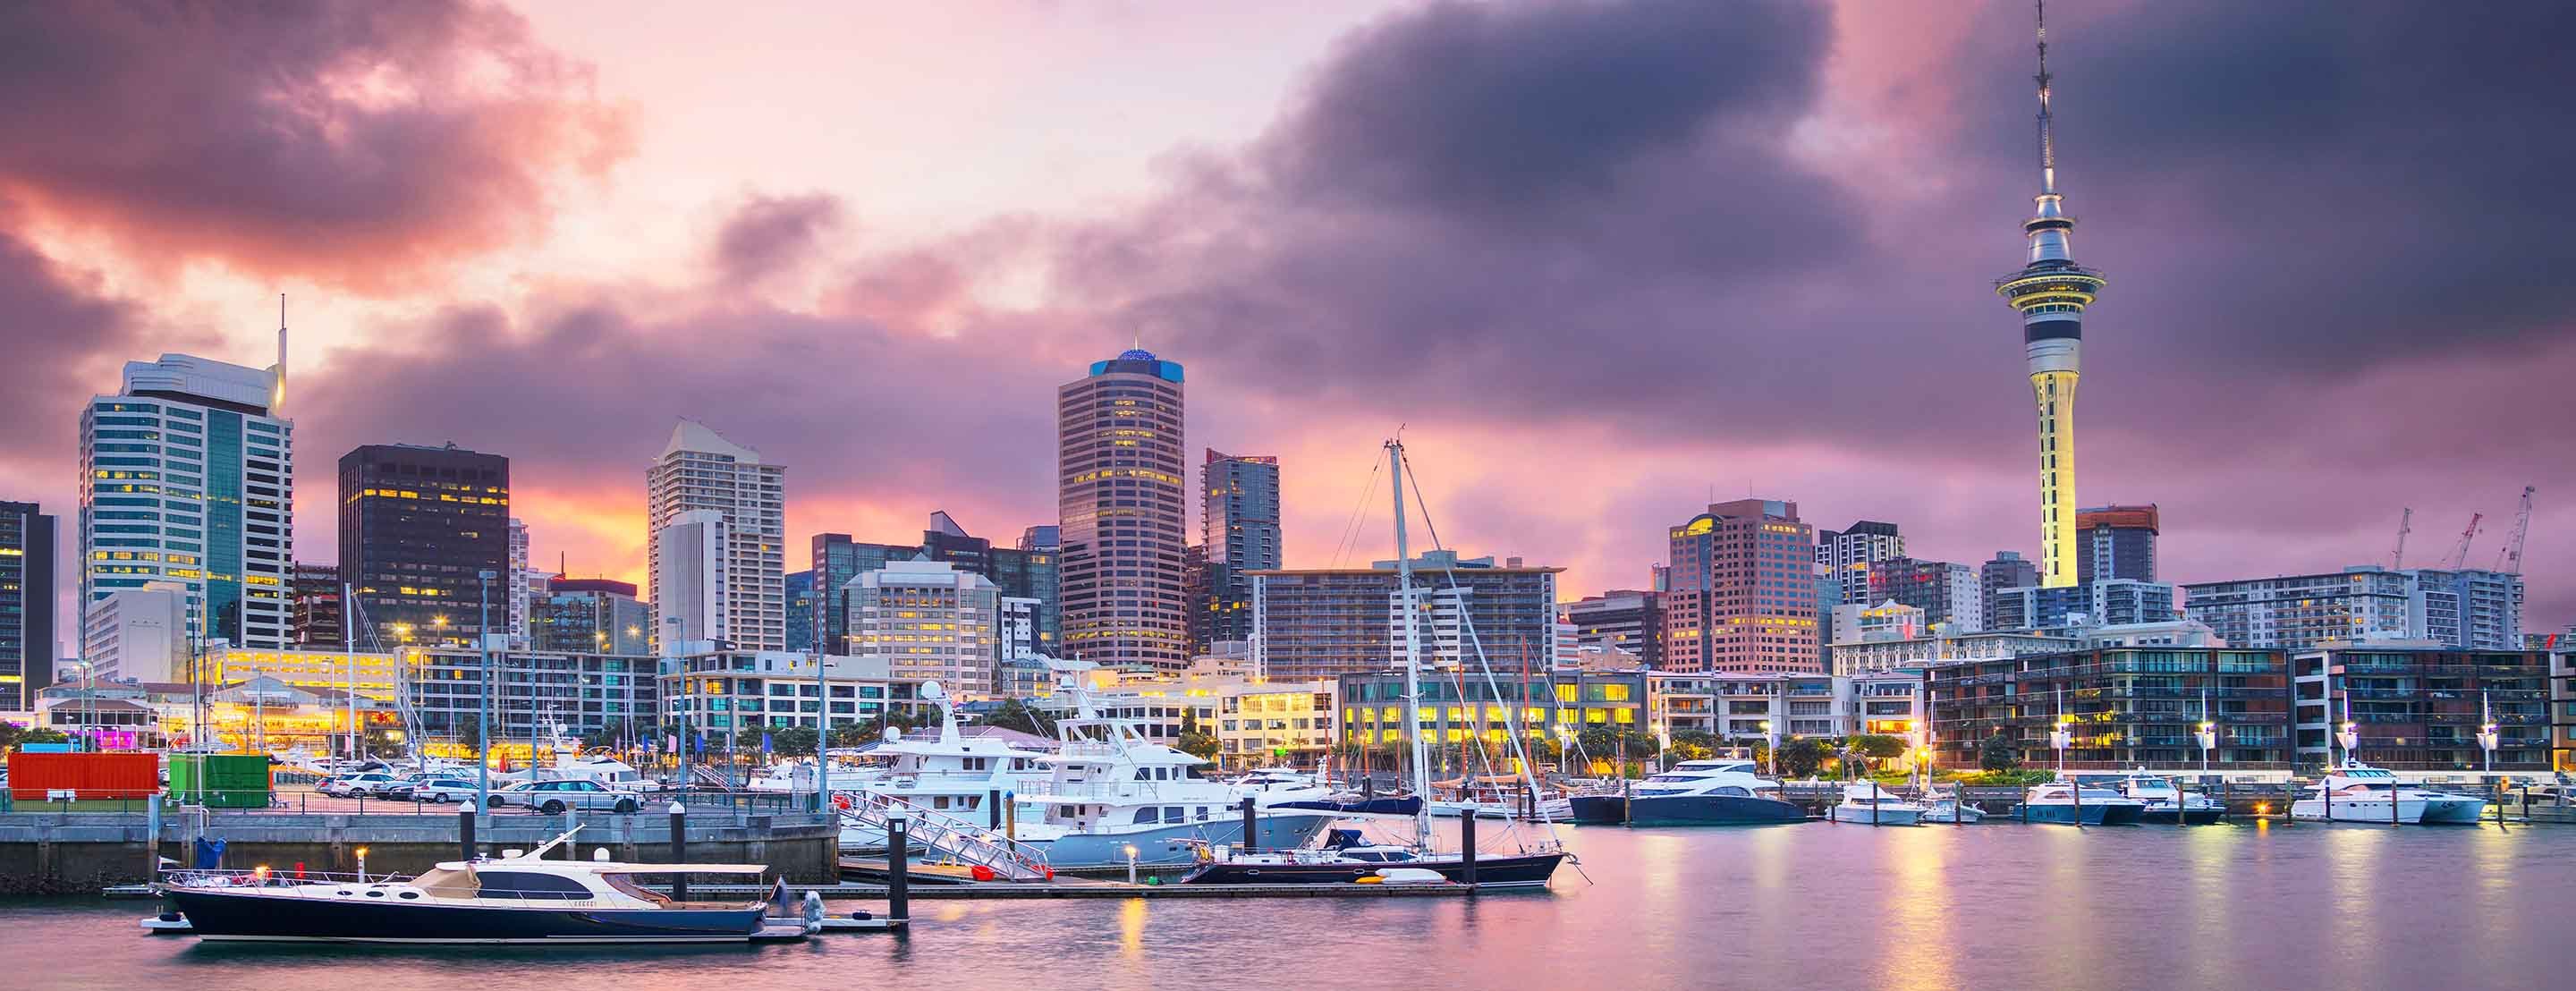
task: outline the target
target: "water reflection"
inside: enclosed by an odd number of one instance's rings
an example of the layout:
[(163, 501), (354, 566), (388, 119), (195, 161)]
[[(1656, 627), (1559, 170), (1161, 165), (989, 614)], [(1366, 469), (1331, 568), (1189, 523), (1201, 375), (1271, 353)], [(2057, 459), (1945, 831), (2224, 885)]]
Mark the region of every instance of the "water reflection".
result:
[(1948, 845), (1957, 840), (1944, 829), (1898, 829), (1890, 842), (1895, 880), (1891, 904), (1892, 922), (1883, 945), (1888, 947), (1889, 988), (1947, 991), (1955, 986), (1956, 976), (1951, 965), (1954, 952), (1949, 922), (1954, 910), (1946, 865)]

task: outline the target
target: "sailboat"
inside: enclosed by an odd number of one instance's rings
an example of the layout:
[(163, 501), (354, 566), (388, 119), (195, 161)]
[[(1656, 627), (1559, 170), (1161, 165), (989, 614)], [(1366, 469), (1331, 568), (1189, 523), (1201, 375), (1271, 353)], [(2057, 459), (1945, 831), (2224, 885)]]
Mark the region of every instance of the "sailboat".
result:
[[(1428, 802), (1416, 805), (1413, 815), (1416, 839), (1413, 846), (1361, 845), (1353, 830), (1336, 830), (1326, 847), (1247, 853), (1212, 850), (1204, 863), (1181, 880), (1186, 884), (1308, 884), (1388, 881), (1429, 871), (1454, 884), (1472, 881), (1480, 888), (1545, 886), (1568, 854), (1554, 843), (1513, 855), (1465, 857), (1466, 851), (1438, 852), (1433, 848), (1432, 811)], [(1420, 614), (1415, 600), (1407, 531), (1403, 446), (1400, 438), (1386, 441), (1393, 498), (1398, 589), (1396, 600), (1403, 613), (1403, 663), (1406, 709), (1418, 709), (1421, 698)], [(1409, 736), (1413, 793), (1418, 797), (1432, 794), (1424, 735), (1417, 725)]]

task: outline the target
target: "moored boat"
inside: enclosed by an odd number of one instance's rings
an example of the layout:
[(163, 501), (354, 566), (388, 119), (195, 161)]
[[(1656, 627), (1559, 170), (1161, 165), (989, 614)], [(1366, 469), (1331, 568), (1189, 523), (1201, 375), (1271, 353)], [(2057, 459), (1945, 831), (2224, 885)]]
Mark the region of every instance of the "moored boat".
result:
[(1645, 827), (1674, 826), (1751, 825), (1806, 821), (1805, 810), (1777, 797), (1778, 783), (1758, 777), (1755, 761), (1722, 758), (1686, 761), (1634, 784), (1628, 794), (1603, 793), (1572, 796), (1573, 821), (1584, 824), (1626, 824)]
[(2486, 799), (2402, 784), (2391, 771), (2353, 761), (2332, 771), (2292, 802), (2290, 813), (2295, 820), (2380, 824), (2476, 824), (2485, 811)]
[(1910, 826), (1918, 824), (1925, 810), (1925, 806), (1901, 800), (1896, 794), (1886, 791), (1874, 782), (1862, 782), (1846, 785), (1842, 800), (1829, 810), (1829, 818), (1836, 823), (1881, 826)]

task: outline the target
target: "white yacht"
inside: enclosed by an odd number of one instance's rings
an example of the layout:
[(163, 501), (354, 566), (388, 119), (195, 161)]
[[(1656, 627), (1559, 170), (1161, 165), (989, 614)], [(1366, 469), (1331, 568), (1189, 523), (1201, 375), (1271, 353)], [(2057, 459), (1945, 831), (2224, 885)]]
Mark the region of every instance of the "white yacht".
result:
[(2222, 819), (2226, 811), (2221, 803), (2204, 795), (2189, 794), (2180, 790), (2171, 778), (2150, 774), (2141, 767), (2120, 780), (2119, 789), (2124, 795), (2143, 804), (2142, 822), (2194, 825), (2214, 823)]
[[(1197, 860), (1197, 844), (1226, 844), (1240, 849), (1245, 838), (1241, 799), (1256, 798), (1257, 849), (1301, 847), (1321, 833), (1337, 814), (1327, 809), (1264, 807), (1257, 795), (1202, 777), (1198, 769), (1205, 761), (1150, 739), (1138, 720), (1100, 718), (1077, 696), (1077, 715), (1060, 721), (1061, 752), (1041, 758), (1050, 771), (1045, 780), (1025, 782), (1018, 791), (1024, 842), (1040, 846), (1053, 866), (1107, 866), (1134, 861), (1141, 864), (1181, 864)], [(1033, 819), (1048, 827), (1032, 837), (1026, 830)]]
[(1905, 826), (1918, 825), (1926, 808), (1921, 805), (1904, 801), (1872, 782), (1857, 782), (1846, 786), (1842, 800), (1828, 811), (1833, 822), (1862, 825)]
[[(952, 705), (940, 705), (941, 722), (936, 737), (912, 738), (889, 726), (884, 742), (867, 754), (884, 762), (879, 768), (835, 768), (829, 775), (838, 804), (871, 799), (914, 815), (939, 817), (958, 829), (1000, 829), (1022, 842), (1043, 842), (1052, 831), (1037, 808), (1024, 802), (1017, 809), (990, 806), (996, 792), (1009, 801), (1011, 796), (1042, 787), (1049, 774), (1046, 752), (1020, 748), (998, 737), (970, 737), (961, 733)], [(887, 844), (882, 826), (863, 817), (844, 817), (841, 844), (846, 849), (879, 849)], [(935, 682), (922, 687), (922, 699), (944, 703), (946, 698)], [(812, 771), (808, 765), (790, 771), (791, 779), (799, 776), (810, 791)]]
[(2291, 804), (2291, 817), (2299, 820), (2389, 824), (2476, 824), (2485, 811), (2485, 798), (2431, 790), (2401, 783), (2391, 771), (2355, 762), (2335, 769)]
[(1584, 824), (1626, 824), (1640, 826), (1741, 825), (1805, 821), (1805, 810), (1778, 797), (1779, 783), (1758, 776), (1758, 763), (1741, 758), (1691, 759), (1630, 785), (1625, 793), (1604, 789), (1571, 798), (1572, 820)]

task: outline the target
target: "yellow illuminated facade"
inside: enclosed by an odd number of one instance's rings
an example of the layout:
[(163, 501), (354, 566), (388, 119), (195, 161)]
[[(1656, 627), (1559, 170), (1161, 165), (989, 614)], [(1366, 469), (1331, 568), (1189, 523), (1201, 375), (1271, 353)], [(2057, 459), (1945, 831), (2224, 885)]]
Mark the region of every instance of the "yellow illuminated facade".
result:
[(2077, 500), (2075, 479), (2074, 404), (2079, 372), (2071, 371), (2037, 373), (2031, 376), (2037, 402), (2039, 421), (2041, 500), (2043, 512), (2043, 554), (2041, 580), (2043, 587), (2068, 587), (2077, 584), (2078, 566)]

